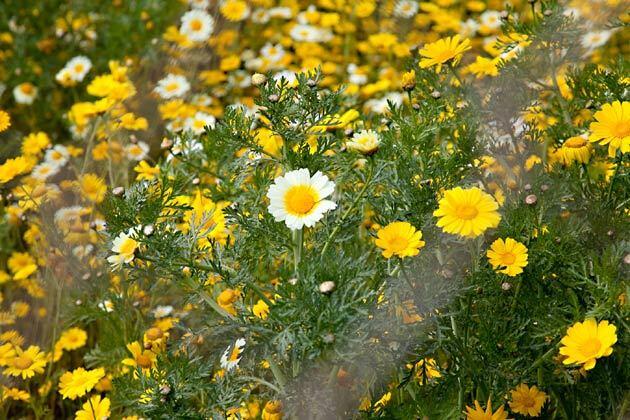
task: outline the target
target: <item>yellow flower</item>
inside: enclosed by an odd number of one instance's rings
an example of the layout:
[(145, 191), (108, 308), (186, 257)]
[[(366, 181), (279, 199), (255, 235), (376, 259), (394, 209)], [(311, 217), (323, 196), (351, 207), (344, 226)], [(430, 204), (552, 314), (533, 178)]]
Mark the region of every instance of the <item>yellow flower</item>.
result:
[(422, 231), (416, 231), (414, 226), (407, 222), (392, 222), (383, 228), (379, 229), (375, 243), (379, 248), (383, 249), (382, 255), (388, 259), (395, 255), (402, 258), (410, 256), (414, 256), (418, 254), (420, 249), (425, 246), (425, 242), (421, 240), (422, 236)]
[(456, 234), (466, 237), (471, 238), (479, 236), (489, 228), (497, 227), (501, 218), (500, 214), (497, 212), (498, 204), (492, 196), (475, 187), (468, 189), (462, 189), (460, 186), (453, 189), (445, 191), (444, 195), (439, 201), (439, 205), (438, 209), (434, 211), (433, 215), (439, 218), (437, 226), (442, 228), (445, 233)]
[(156, 178), (156, 176), (160, 174), (160, 169), (158, 165), (151, 167), (147, 162), (143, 160), (137, 165), (133, 168), (135, 172), (137, 172), (136, 180), (146, 180), (150, 181)]
[(252, 307), (252, 313), (257, 317), (264, 320), (268, 317), (269, 311), (269, 307), (265, 302), (264, 300), (260, 299), (259, 299), (257, 303)]
[(489, 399), (488, 401), (486, 410), (484, 411), (476, 399), (474, 402), (475, 407), (474, 409), (468, 406), (466, 408), (466, 420), (507, 420), (507, 413), (504, 412), (504, 406), (502, 405), (497, 411), (493, 413), (492, 408), (491, 402)]
[(227, 0), (222, 3), (220, 9), (221, 13), (227, 20), (232, 21), (240, 21), (248, 17), (250, 12), (249, 7), (245, 1), (241, 0)]
[(193, 208), (184, 212), (184, 223), (179, 226), (183, 233), (188, 233), (192, 225), (196, 230), (196, 235), (202, 245), (210, 246), (210, 241), (214, 240), (221, 244), (225, 244), (227, 239), (228, 233), (225, 217), (220, 204), (214, 202), (209, 198), (204, 196), (199, 189), (192, 199), (186, 198), (182, 204), (188, 205)]
[(31, 169), (32, 165), (25, 157), (21, 156), (15, 158), (6, 160), (4, 164), (0, 165), (0, 184), (6, 183), (10, 181), (17, 176), (26, 172)]
[(44, 367), (47, 365), (45, 353), (41, 352), (39, 346), (30, 346), (27, 350), (23, 350), (19, 347), (15, 347), (15, 356), (9, 360), (8, 366), (4, 370), (4, 375), (20, 376), (24, 379), (31, 378), (36, 374), (40, 374), (44, 372)]
[(403, 73), (401, 80), (401, 85), (404, 90), (406, 90), (410, 91), (414, 89), (416, 85), (416, 74), (414, 70), (410, 70), (410, 71)]
[(142, 369), (143, 374), (148, 375), (151, 369), (155, 367), (157, 362), (157, 357), (156, 353), (151, 350), (145, 349), (142, 347), (140, 343), (136, 341), (127, 345), (127, 348), (132, 355), (132, 358), (125, 358), (122, 362), (122, 364), (136, 368), (139, 367)]
[(105, 376), (105, 372), (103, 368), (99, 368), (91, 370), (85, 370), (84, 368), (80, 367), (71, 372), (70, 371), (66, 372), (60, 377), (59, 386), (59, 392), (63, 397), (63, 399), (69, 398), (73, 400), (84, 395), (91, 390), (99, 382), (101, 378)]
[(77, 411), (75, 415), (75, 420), (99, 420), (106, 419), (111, 415), (110, 408), (110, 401), (107, 397), (103, 398), (99, 395), (94, 395), (90, 397), (90, 400), (82, 405), (82, 410)]
[(21, 150), (24, 155), (31, 156), (35, 156), (40, 155), (41, 152), (48, 147), (51, 143), (49, 136), (44, 132), (39, 132), (35, 133), (32, 133), (25, 137), (22, 142)]
[(10, 116), (6, 111), (0, 109), (0, 133), (7, 130), (11, 125), (11, 121)]
[(620, 148), (622, 153), (630, 152), (630, 102), (626, 101), (622, 102), (616, 101), (615, 102), (603, 105), (601, 110), (593, 114), (596, 121), (591, 123), (589, 127), (591, 134), (588, 139), (592, 142), (598, 142), (603, 145), (608, 144), (608, 156), (613, 157)]
[(8, 341), (7, 343), (0, 345), (0, 366), (8, 366), (9, 364), (15, 356), (16, 353), (14, 348), (14, 344)]
[(564, 365), (573, 364), (578, 364), (583, 365), (584, 370), (589, 370), (594, 367), (598, 358), (609, 356), (613, 350), (612, 346), (617, 342), (616, 327), (605, 320), (598, 323), (593, 318), (589, 318), (582, 322), (577, 322), (568, 329), (566, 334), (561, 341), (562, 346), (559, 351), (560, 354), (567, 357), (563, 361)]
[(88, 200), (97, 203), (99, 203), (103, 201), (105, 197), (105, 193), (107, 192), (107, 187), (103, 179), (92, 173), (88, 173), (81, 176), (78, 182), (79, 189), (82, 196)]
[(8, 261), (8, 266), (12, 273), (15, 280), (22, 280), (27, 278), (37, 270), (36, 260), (29, 254), (25, 252), (24, 253), (18, 252), (13, 252), (11, 256)]
[(545, 393), (541, 391), (535, 386), (529, 387), (525, 384), (520, 384), (515, 389), (510, 391), (511, 395), (511, 400), (508, 404), (513, 412), (527, 416), (538, 417), (548, 397)]
[(26, 391), (15, 388), (10, 388), (3, 386), (1, 392), (0, 391), (1, 396), (0, 401), (4, 401), (10, 398), (11, 400), (19, 401), (28, 402), (30, 398), (30, 394)]
[(110, 263), (115, 267), (119, 267), (124, 263), (130, 263), (134, 258), (136, 250), (138, 246), (138, 242), (134, 239), (135, 232), (132, 228), (128, 234), (122, 232), (114, 239), (112, 248), (110, 249), (116, 254), (107, 258)]
[(82, 347), (86, 344), (87, 340), (87, 334), (84, 330), (74, 327), (76, 328), (71, 328), (63, 332), (60, 337), (56, 344), (63, 350), (71, 351)]
[(480, 79), (486, 76), (496, 77), (499, 73), (498, 64), (499, 63), (498, 59), (492, 59), (481, 56), (477, 56), (475, 62), (467, 66), (465, 70), (470, 73), (476, 76), (477, 79)]
[(570, 165), (574, 162), (582, 163), (586, 163), (589, 161), (591, 154), (591, 146), (586, 139), (580, 136), (569, 137), (563, 144), (561, 148), (558, 151), (557, 156), (564, 165)]
[(262, 412), (262, 420), (281, 420), (283, 416), (282, 411), (283, 406), (281, 401), (277, 400), (269, 400), (265, 405)]
[(506, 274), (513, 277), (523, 272), (523, 267), (527, 266), (528, 262), (528, 251), (525, 245), (511, 238), (507, 238), (504, 240), (499, 238), (493, 242), (490, 248), (487, 252), (487, 256), (491, 265), (495, 270), (501, 267), (504, 267), (496, 271), (500, 273)]
[(420, 50), (420, 55), (425, 58), (420, 59), (420, 68), (428, 68), (437, 65), (437, 72), (441, 71), (442, 64), (452, 60), (453, 64), (457, 64), (464, 52), (471, 48), (469, 39), (465, 39), (460, 43), (461, 35), (456, 35), (453, 37), (444, 38), (432, 43), (425, 45), (423, 49)]
[(240, 297), (240, 293), (233, 289), (228, 288), (222, 291), (217, 298), (217, 302), (219, 306), (232, 315), (236, 315), (236, 310), (234, 304)]
[(415, 366), (415, 377), (420, 383), (424, 383), (434, 378), (440, 378), (441, 375), (437, 367), (436, 361), (432, 358), (426, 358), (417, 362)]

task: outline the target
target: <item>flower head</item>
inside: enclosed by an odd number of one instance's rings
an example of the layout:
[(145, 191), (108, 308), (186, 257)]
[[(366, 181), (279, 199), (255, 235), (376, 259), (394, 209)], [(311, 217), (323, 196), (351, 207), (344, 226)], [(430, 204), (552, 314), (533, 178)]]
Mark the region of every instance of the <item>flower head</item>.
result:
[(528, 253), (525, 245), (511, 238), (507, 238), (504, 240), (499, 238), (493, 242), (490, 248), (487, 252), (487, 256), (492, 267), (500, 273), (506, 274), (509, 276), (515, 276), (523, 272), (523, 267), (527, 266)]
[(91, 395), (90, 400), (82, 405), (82, 409), (76, 412), (75, 416), (75, 420), (101, 420), (106, 419), (111, 415), (110, 408), (110, 401), (107, 397), (103, 398), (99, 395)]
[(566, 334), (561, 341), (562, 346), (559, 351), (561, 355), (566, 356), (563, 362), (565, 365), (572, 364), (578, 364), (583, 365), (584, 370), (589, 370), (594, 367), (598, 358), (609, 356), (613, 350), (613, 345), (617, 342), (616, 327), (605, 320), (598, 323), (593, 318), (589, 318), (582, 322), (577, 322), (568, 329)]
[(529, 387), (525, 384), (520, 384), (515, 389), (510, 391), (511, 395), (511, 400), (508, 404), (513, 412), (527, 416), (536, 417), (540, 415), (541, 410), (545, 403), (548, 397), (545, 393), (541, 391), (535, 386)]
[(483, 410), (478, 401), (476, 399), (474, 402), (475, 407), (474, 408), (467, 406), (465, 414), (466, 414), (466, 420), (507, 420), (507, 414), (504, 410), (503, 404), (497, 411), (493, 413), (492, 409), (492, 405), (490, 400), (488, 400), (486, 410)]
[(475, 187), (468, 189), (462, 189), (460, 186), (445, 192), (443, 197), (439, 201), (439, 205), (438, 209), (434, 211), (433, 215), (439, 218), (437, 226), (442, 228), (444, 232), (452, 234), (457, 234), (465, 237), (472, 238), (480, 235), (488, 229), (498, 226), (501, 217), (497, 210), (499, 205), (492, 196)]
[(114, 239), (112, 248), (110, 249), (117, 255), (108, 256), (108, 261), (115, 267), (120, 267), (124, 263), (130, 263), (134, 258), (134, 254), (138, 246), (138, 242), (132, 237), (135, 236), (135, 232), (132, 228), (129, 233), (121, 232), (118, 237)]
[(6, 130), (11, 126), (11, 122), (10, 115), (5, 111), (0, 109), (0, 132), (2, 132)]
[(246, 342), (244, 338), (239, 338), (234, 344), (226, 349), (222, 355), (220, 360), (222, 369), (228, 372), (236, 368), (240, 361), (242, 352), (243, 352)]
[(85, 370), (84, 368), (80, 367), (71, 372), (69, 371), (65, 373), (60, 377), (59, 390), (64, 399), (68, 398), (73, 400), (84, 395), (88, 392), (99, 382), (101, 378), (105, 376), (105, 372), (103, 368), (99, 368), (91, 370)]
[(453, 63), (457, 63), (460, 60), (463, 53), (471, 48), (470, 41), (466, 39), (460, 42), (461, 38), (459, 34), (455, 36), (441, 39), (435, 42), (427, 44), (420, 51), (421, 58), (420, 63), (420, 68), (427, 68), (436, 65), (439, 73), (443, 64), (452, 60)]
[(19, 347), (15, 347), (15, 355), (8, 361), (8, 365), (3, 372), (5, 375), (16, 376), (20, 376), (24, 379), (31, 378), (36, 374), (40, 374), (44, 372), (44, 368), (47, 363), (45, 353), (41, 352), (39, 346), (30, 346), (27, 350), (23, 350)]
[(591, 154), (591, 146), (585, 138), (581, 136), (575, 136), (567, 139), (557, 151), (557, 155), (563, 165), (570, 165), (575, 162), (582, 163), (586, 163), (589, 161)]
[(377, 233), (377, 238), (375, 243), (379, 248), (383, 249), (382, 254), (385, 258), (390, 258), (395, 255), (402, 258), (410, 256), (414, 256), (418, 254), (420, 249), (426, 244), (421, 240), (422, 236), (422, 231), (416, 231), (414, 226), (407, 222), (392, 222), (385, 227), (380, 229)]
[(181, 19), (181, 23), (180, 32), (187, 37), (190, 41), (197, 42), (204, 42), (209, 38), (214, 28), (214, 19), (208, 13), (203, 10), (197, 9), (193, 9), (184, 14)]
[(276, 221), (284, 221), (291, 230), (299, 230), (305, 226), (311, 227), (323, 217), (325, 213), (336, 208), (336, 202), (324, 199), (333, 193), (335, 186), (334, 182), (330, 181), (327, 176), (317, 171), (312, 177), (308, 169), (299, 169), (287, 173), (283, 176), (277, 177), (266, 194), (270, 201), (269, 212), (274, 216)]
[(592, 142), (598, 142), (603, 145), (608, 144), (608, 152), (609, 156), (613, 157), (620, 148), (622, 153), (630, 152), (630, 102), (626, 101), (622, 103), (618, 100), (608, 104), (604, 104), (601, 109), (594, 114), (595, 121), (590, 124), (589, 128), (591, 132), (589, 139)]
[(373, 130), (363, 130), (358, 132), (353, 135), (352, 140), (347, 142), (346, 145), (349, 149), (354, 150), (366, 155), (372, 155), (377, 152), (380, 144), (380, 140), (378, 134)]

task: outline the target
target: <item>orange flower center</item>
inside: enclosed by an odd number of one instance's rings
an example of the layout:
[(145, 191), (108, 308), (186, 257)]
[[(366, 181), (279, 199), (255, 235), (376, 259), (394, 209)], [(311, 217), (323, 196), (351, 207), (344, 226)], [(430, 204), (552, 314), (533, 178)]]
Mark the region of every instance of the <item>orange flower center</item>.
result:
[(408, 243), (408, 242), (405, 237), (397, 236), (396, 237), (390, 238), (388, 241), (388, 247), (394, 252), (399, 252), (403, 250), (407, 247)]
[(82, 72), (84, 68), (83, 64), (77, 64), (76, 66), (75, 64), (74, 70), (75, 68), (75, 72), (80, 73)]
[(152, 363), (150, 356), (147, 353), (147, 351), (144, 351), (144, 352), (137, 356), (136, 361), (137, 364), (142, 368), (146, 369), (151, 367)]
[(524, 407), (529, 408), (534, 407), (536, 404), (536, 402), (532, 396), (528, 394), (524, 394), (526, 395), (522, 395), (520, 402)]
[(202, 23), (199, 19), (195, 19), (190, 22), (190, 26), (193, 31), (200, 31), (202, 27)]
[(596, 355), (599, 351), (601, 347), (601, 343), (599, 339), (595, 337), (593, 337), (583, 342), (580, 346), (580, 352), (585, 356), (592, 356)]
[(461, 205), (463, 206), (459, 206), (456, 210), (456, 216), (461, 219), (467, 220), (471, 220), (475, 218), (478, 214), (479, 213), (476, 207), (469, 205)]
[(25, 355), (21, 355), (23, 356), (16, 357), (13, 362), (14, 367), (21, 370), (27, 369), (33, 364), (33, 360), (29, 357)]
[(33, 86), (30, 84), (23, 84), (21, 87), (22, 92), (26, 94), (31, 94), (33, 91)]
[(314, 191), (308, 186), (293, 186), (287, 191), (285, 197), (285, 204), (289, 214), (306, 215), (312, 210), (316, 203)]
[(514, 263), (516, 258), (516, 257), (513, 253), (509, 252), (507, 253), (505, 253), (502, 257), (502, 263), (507, 266), (508, 266)]
[(625, 120), (623, 121), (619, 121), (614, 125), (611, 127), (611, 131), (615, 137), (622, 138), (626, 138), (624, 137), (630, 136), (630, 122)]
[(168, 92), (172, 92), (178, 89), (179, 85), (179, 84), (175, 82), (171, 82), (173, 83), (169, 83), (166, 87), (166, 89)]

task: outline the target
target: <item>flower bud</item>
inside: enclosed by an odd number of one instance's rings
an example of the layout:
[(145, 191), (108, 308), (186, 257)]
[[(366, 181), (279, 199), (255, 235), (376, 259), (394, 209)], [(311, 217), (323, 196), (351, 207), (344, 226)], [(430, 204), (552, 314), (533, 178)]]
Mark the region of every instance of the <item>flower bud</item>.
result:
[(258, 73), (256, 73), (252, 76), (251, 81), (254, 86), (259, 86), (267, 82), (267, 78), (264, 74)]

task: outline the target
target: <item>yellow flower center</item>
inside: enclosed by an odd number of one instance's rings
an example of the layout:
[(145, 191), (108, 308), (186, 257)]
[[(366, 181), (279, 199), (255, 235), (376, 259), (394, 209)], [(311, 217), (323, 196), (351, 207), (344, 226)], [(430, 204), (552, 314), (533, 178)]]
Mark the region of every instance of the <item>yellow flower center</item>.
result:
[(146, 369), (151, 367), (152, 363), (150, 356), (146, 353), (148, 352), (146, 351), (137, 356), (136, 361), (137, 364), (142, 368)]
[(503, 265), (509, 266), (515, 262), (516, 257), (513, 253), (509, 252), (502, 255), (502, 261)]
[(456, 215), (459, 219), (470, 220), (474, 219), (478, 214), (479, 213), (476, 207), (469, 205), (461, 205), (463, 206), (459, 206), (456, 210)]
[(82, 72), (84, 68), (83, 64), (77, 64), (76, 66), (75, 64), (74, 70), (75, 68), (75, 72), (80, 73)]
[(165, 89), (169, 92), (172, 92), (178, 89), (179, 85), (178, 83), (174, 82), (172, 82), (167, 85)]
[(133, 253), (135, 250), (137, 243), (136, 241), (130, 238), (127, 238), (121, 245), (119, 249), (120, 249), (119, 253), (124, 255), (128, 255)]
[(239, 358), (240, 352), (238, 347), (236, 346), (235, 345), (229, 357), (229, 361), (235, 361)]
[(202, 23), (199, 19), (195, 19), (190, 22), (190, 28), (194, 31), (200, 31), (202, 28)]
[(577, 136), (576, 137), (572, 137), (568, 139), (567, 140), (564, 144), (565, 147), (574, 148), (579, 148), (584, 147), (587, 143), (587, 142), (584, 138)]
[(399, 236), (395, 236), (397, 237), (390, 238), (388, 241), (388, 247), (391, 251), (395, 252), (399, 252), (403, 250), (408, 246), (408, 242), (406, 238)]
[(285, 205), (289, 214), (306, 215), (314, 208), (316, 201), (315, 191), (309, 186), (294, 186), (289, 188), (285, 196)]
[(522, 394), (520, 401), (521, 405), (522, 405), (527, 408), (534, 407), (536, 404), (536, 402), (532, 396), (528, 394), (524, 394), (523, 396)]
[(23, 370), (27, 369), (33, 364), (33, 360), (29, 357), (25, 355), (21, 355), (23, 356), (16, 357), (13, 362), (13, 366), (18, 369)]
[(30, 94), (33, 93), (33, 86), (30, 84), (23, 84), (21, 87), (22, 92), (26, 94)]
[(581, 344), (579, 348), (582, 355), (589, 357), (594, 356), (598, 353), (601, 347), (601, 343), (597, 337), (592, 337)]

